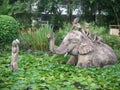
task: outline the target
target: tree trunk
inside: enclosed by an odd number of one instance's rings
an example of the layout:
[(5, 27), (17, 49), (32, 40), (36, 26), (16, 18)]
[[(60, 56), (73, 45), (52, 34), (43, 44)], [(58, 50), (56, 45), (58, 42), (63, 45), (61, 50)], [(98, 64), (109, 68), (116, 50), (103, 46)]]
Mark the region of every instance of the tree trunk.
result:
[(72, 10), (71, 3), (72, 5), (72, 0), (70, 0), (68, 3), (68, 9), (67, 7), (68, 11), (68, 20), (71, 24), (72, 20)]

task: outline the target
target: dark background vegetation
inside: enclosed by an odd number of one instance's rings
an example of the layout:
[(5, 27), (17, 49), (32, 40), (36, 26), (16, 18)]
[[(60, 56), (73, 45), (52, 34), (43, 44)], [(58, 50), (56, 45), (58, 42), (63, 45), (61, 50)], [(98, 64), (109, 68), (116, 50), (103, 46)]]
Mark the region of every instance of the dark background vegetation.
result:
[[(14, 17), (19, 21), (22, 26), (23, 24), (23, 26), (27, 24), (29, 27), (31, 23), (31, 18), (34, 17), (34, 19), (39, 19), (41, 16), (43, 20), (46, 20), (50, 22), (51, 24), (60, 26), (64, 24), (63, 23), (64, 21), (69, 22), (73, 21), (71, 20), (75, 17), (73, 14), (72, 16), (72, 11), (79, 7), (82, 8), (78, 11), (79, 13), (75, 16), (79, 17), (80, 19), (80, 21), (95, 22), (96, 25), (108, 25), (113, 24), (118, 25), (120, 22), (120, 4), (119, 6), (120, 0), (28, 0), (0, 0), (0, 14), (6, 14), (10, 15)], [(67, 8), (67, 13), (66, 15), (62, 15), (62, 11), (60, 9), (59, 5), (62, 5)], [(34, 3), (37, 2), (36, 6), (38, 7), (37, 9), (33, 11), (32, 8), (33, 3)], [(44, 14), (42, 13), (45, 12)], [(51, 13), (52, 15), (49, 14)]]

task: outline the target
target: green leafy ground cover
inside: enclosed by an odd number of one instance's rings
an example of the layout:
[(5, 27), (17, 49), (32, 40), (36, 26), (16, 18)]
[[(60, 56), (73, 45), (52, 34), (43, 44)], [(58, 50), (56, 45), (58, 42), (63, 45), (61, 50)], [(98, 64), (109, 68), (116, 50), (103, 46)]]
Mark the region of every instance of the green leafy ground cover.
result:
[(5, 54), (0, 54), (0, 90), (43, 90), (119, 90), (120, 86), (120, 63), (117, 64), (106, 68), (93, 68), (95, 67), (89, 68), (79, 68), (74, 66), (68, 65), (65, 64), (69, 56), (65, 57), (65, 58), (61, 55), (51, 55), (47, 53), (42, 54), (40, 53), (28, 54), (30, 53), (20, 53), (19, 58), (19, 67), (18, 71), (14, 72), (11, 72), (10, 65), (11, 58), (11, 54), (9, 53), (3, 53)]

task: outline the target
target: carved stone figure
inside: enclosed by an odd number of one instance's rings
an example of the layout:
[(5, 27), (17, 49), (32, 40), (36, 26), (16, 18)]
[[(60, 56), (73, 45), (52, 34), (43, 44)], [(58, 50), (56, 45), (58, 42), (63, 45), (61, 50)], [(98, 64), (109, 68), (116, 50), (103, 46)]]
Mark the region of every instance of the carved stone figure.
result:
[(101, 43), (103, 41), (102, 37), (98, 36), (97, 37), (97, 32), (95, 30), (93, 34), (94, 35), (93, 40), (93, 42)]
[(70, 31), (65, 37), (62, 42), (59, 46), (58, 48), (54, 48), (55, 38), (53, 35), (48, 34), (48, 38), (50, 39), (50, 51), (57, 54), (71, 54), (72, 56), (70, 58), (67, 62), (67, 64), (73, 64), (79, 67), (88, 67), (93, 66), (98, 67), (102, 67), (110, 65), (117, 63), (117, 59), (116, 55), (111, 47), (110, 47), (101, 41), (98, 44), (97, 39), (93, 41), (94, 40), (90, 38), (86, 35), (79, 31), (75, 30), (70, 30)]
[(80, 18), (75, 18), (72, 23), (73, 24), (71, 30), (75, 29), (73, 30), (75, 30), (76, 27), (78, 31), (80, 28), (81, 30), (81, 25), (78, 23), (79, 19)]
[(86, 21), (85, 26), (85, 30), (88, 32), (89, 31), (90, 23), (87, 23)]
[(12, 71), (16, 71), (18, 68), (18, 58), (19, 48), (18, 44), (20, 43), (18, 39), (14, 40), (13, 39), (12, 46), (12, 59), (11, 63)]

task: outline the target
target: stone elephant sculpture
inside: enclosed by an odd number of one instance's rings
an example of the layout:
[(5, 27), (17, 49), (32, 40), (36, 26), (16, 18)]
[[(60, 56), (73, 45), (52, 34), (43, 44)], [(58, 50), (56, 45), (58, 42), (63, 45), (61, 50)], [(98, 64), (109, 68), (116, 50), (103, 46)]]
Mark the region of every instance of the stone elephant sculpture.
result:
[(57, 54), (70, 54), (72, 55), (68, 61), (67, 60), (67, 64), (73, 64), (79, 67), (88, 67), (93, 66), (98, 67), (102, 67), (110, 65), (117, 63), (117, 58), (115, 53), (112, 48), (107, 45), (104, 43), (98, 40), (99, 39), (94, 40), (90, 38), (86, 35), (79, 31), (74, 30), (70, 30), (72, 31), (69, 31), (67, 35), (65, 37), (62, 42), (58, 47), (59, 48), (54, 48), (55, 38), (54, 36), (49, 34), (48, 36), (50, 40), (50, 51)]

